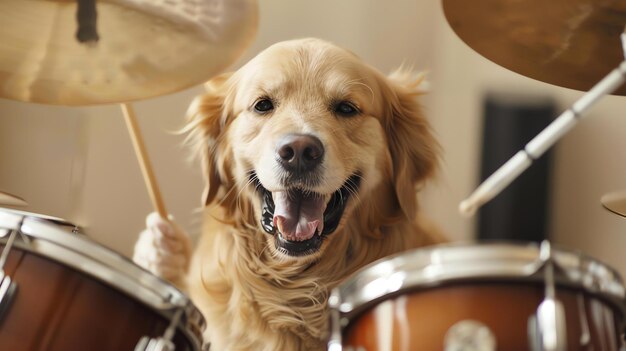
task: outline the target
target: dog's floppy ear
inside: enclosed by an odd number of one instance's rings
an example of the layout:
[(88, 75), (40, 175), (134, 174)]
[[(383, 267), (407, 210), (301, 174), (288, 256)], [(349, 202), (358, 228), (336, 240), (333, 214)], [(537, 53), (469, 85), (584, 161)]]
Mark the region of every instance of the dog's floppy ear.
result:
[(232, 185), (229, 177), (226, 173), (228, 160), (227, 151), (227, 145), (224, 140), (224, 134), (229, 118), (230, 91), (232, 86), (230, 79), (233, 73), (224, 73), (205, 83), (206, 93), (196, 97), (190, 105), (187, 111), (187, 123), (182, 132), (188, 132), (186, 141), (193, 145), (195, 155), (201, 159), (205, 186), (203, 194), (203, 201), (206, 206), (213, 202), (221, 189), (227, 191)]
[(416, 98), (426, 92), (420, 88), (424, 75), (415, 78), (411, 72), (401, 68), (386, 78), (386, 92), (384, 92), (387, 108), (384, 125), (392, 161), (392, 178), (394, 183), (395, 193), (401, 210), (405, 216), (411, 219), (415, 217), (417, 210), (417, 186), (422, 182), (433, 175), (437, 167), (440, 147), (432, 134), (431, 127), (422, 113)]

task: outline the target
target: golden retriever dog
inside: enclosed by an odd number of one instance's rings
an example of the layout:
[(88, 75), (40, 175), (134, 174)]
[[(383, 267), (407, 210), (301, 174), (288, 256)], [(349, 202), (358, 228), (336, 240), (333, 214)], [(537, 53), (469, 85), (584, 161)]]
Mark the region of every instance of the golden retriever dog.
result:
[[(370, 262), (401, 251), (443, 241), (439, 235), (426, 229), (418, 216), (417, 190), (436, 170), (439, 148), (415, 98), (420, 94), (419, 81), (403, 70), (386, 77), (348, 51), (318, 39), (303, 39), (278, 43), (266, 49), (236, 72), (221, 75), (207, 83), (207, 93), (196, 98), (189, 108), (186, 131), (201, 159), (206, 181), (203, 233), (189, 263), (185, 254), (187, 245), (163, 222), (150, 225), (162, 240), (140, 238), (136, 248), (135, 261), (175, 282), (186, 273), (186, 289), (207, 320), (206, 336), (214, 350), (320, 350), (325, 348), (328, 331), (327, 299), (331, 290), (349, 275)], [(168, 253), (150, 256), (144, 253), (150, 250)]]

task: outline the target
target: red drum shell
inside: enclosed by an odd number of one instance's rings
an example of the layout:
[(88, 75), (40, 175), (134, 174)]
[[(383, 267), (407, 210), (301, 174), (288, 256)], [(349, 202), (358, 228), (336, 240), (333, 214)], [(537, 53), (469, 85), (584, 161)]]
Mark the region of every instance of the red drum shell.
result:
[[(5, 267), (5, 271), (17, 285), (17, 290), (6, 312), (0, 320), (0, 349), (17, 351), (22, 350), (57, 350), (61, 351), (78, 350), (102, 351), (117, 350), (133, 350), (142, 336), (156, 337), (162, 336), (170, 321), (149, 307), (95, 279), (66, 266), (34, 253), (23, 250), (14, 246), (10, 252)], [(178, 332), (174, 338), (176, 350), (193, 350), (191, 345), (182, 333)]]
[[(547, 290), (555, 290), (555, 297), (563, 307), (565, 327), (554, 332), (566, 331), (567, 350), (618, 350), (622, 345), (626, 296), (626, 289), (618, 272), (599, 261), (580, 253), (552, 248), (546, 241), (542, 245), (518, 243), (480, 243), (439, 245), (405, 252), (384, 258), (361, 269), (334, 289), (329, 299), (330, 317), (329, 349), (336, 350), (341, 344), (349, 350), (457, 350), (462, 346), (476, 347), (478, 342), (482, 342), (481, 350), (531, 350), (539, 344), (536, 318), (538, 307), (544, 302), (543, 321), (549, 323), (550, 302), (545, 300)], [(546, 329), (546, 336), (552, 330)]]
[[(391, 341), (391, 346), (385, 350), (444, 350), (444, 342), (446, 334), (452, 325), (462, 320), (475, 320), (487, 326), (495, 336), (497, 350), (530, 350), (528, 332), (528, 318), (534, 313), (544, 297), (544, 286), (539, 284), (527, 284), (516, 282), (465, 282), (405, 293), (383, 301), (355, 317), (345, 329), (343, 334), (344, 346), (350, 346), (357, 350), (361, 347), (370, 351), (378, 350), (381, 343)], [(564, 305), (566, 316), (568, 350), (618, 350), (620, 343), (622, 314), (603, 301), (585, 292), (568, 288), (558, 288), (556, 296)], [(381, 335), (380, 323), (391, 323), (391, 337)], [(589, 342), (581, 346), (581, 337), (585, 328), (582, 321), (586, 321), (589, 338)]]

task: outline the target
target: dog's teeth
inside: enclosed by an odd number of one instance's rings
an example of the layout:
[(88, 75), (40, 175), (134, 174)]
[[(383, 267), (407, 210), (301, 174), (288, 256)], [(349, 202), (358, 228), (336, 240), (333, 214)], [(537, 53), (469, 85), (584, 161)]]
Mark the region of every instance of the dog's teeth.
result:
[(307, 224), (309, 232), (309, 233), (313, 233), (313, 235), (314, 235), (316, 231), (320, 224), (320, 222), (319, 220), (315, 220), (315, 221), (308, 223)]
[(285, 231), (284, 230), (284, 226), (285, 218), (281, 216), (278, 216), (274, 217), (274, 224), (282, 234), (286, 235)]

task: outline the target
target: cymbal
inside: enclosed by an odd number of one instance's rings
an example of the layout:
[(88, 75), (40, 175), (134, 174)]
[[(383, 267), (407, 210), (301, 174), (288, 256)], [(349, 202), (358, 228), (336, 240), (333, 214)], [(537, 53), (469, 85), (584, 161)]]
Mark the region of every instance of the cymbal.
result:
[(0, 206), (18, 206), (22, 207), (28, 205), (26, 201), (23, 199), (15, 195), (0, 191)]
[[(464, 0), (443, 0), (444, 13), (451, 27), (464, 42), (484, 57), (508, 69), (534, 79), (564, 87), (583, 91), (587, 91), (624, 60), (624, 52), (621, 45), (620, 36), (626, 26), (626, 0), (608, 0), (604, 1), (590, 0), (479, 0), (468, 2)], [(626, 84), (613, 93), (616, 95), (626, 95)]]
[(606, 194), (601, 198), (601, 202), (604, 207), (610, 211), (621, 216), (626, 217), (626, 191), (622, 191), (616, 192)]
[(99, 40), (88, 45), (76, 41), (76, 2), (71, 0), (2, 0), (0, 7), (0, 97), (28, 102), (73, 106), (126, 102), (168, 94), (202, 83), (234, 62), (251, 43), (256, 34), (258, 21), (257, 0), (102, 0), (97, 2), (97, 28)]

